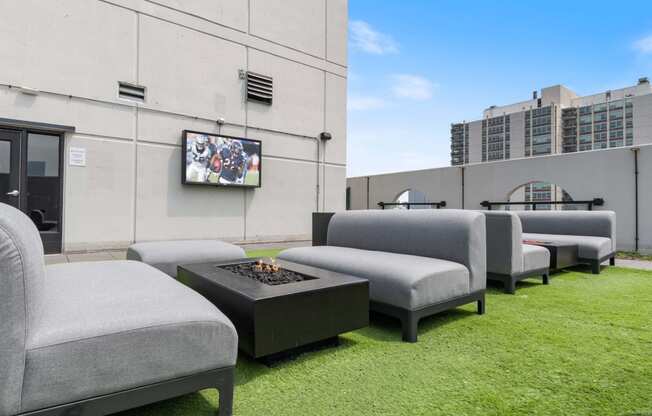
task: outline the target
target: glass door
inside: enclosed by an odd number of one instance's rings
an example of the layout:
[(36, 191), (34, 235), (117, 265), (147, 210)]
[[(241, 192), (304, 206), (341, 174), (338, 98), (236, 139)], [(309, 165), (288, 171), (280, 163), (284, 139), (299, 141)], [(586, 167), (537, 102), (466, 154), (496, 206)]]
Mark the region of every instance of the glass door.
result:
[(0, 202), (11, 205), (25, 212), (33, 221), (40, 233), (46, 254), (57, 253), (61, 252), (62, 244), (62, 160), (63, 139), (61, 134), (24, 130), (0, 129)]
[(46, 253), (61, 253), (61, 242), (62, 234), (61, 230), (62, 208), (62, 169), (61, 165), (62, 145), (62, 140), (59, 134), (40, 133), (28, 131), (27, 135), (25, 172), (26, 184), (26, 196), (23, 202), (23, 211), (27, 213), (34, 222), (41, 235)]

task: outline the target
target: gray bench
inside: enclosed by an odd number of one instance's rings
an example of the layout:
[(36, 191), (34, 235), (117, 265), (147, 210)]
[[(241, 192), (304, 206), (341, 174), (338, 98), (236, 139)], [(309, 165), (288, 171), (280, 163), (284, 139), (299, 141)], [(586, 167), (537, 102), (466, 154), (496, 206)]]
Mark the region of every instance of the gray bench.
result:
[(486, 216), (487, 238), (487, 279), (503, 282), (505, 293), (515, 293), (516, 283), (521, 280), (535, 276), (541, 276), (544, 284), (548, 284), (549, 276), (550, 254), (546, 248), (533, 245), (523, 244), (523, 235), (520, 218), (516, 213), (507, 211), (480, 211)]
[(127, 259), (131, 260), (140, 261), (150, 265), (173, 277), (177, 277), (177, 268), (179, 264), (186, 264), (212, 262), (221, 262), (240, 259), (246, 257), (245, 251), (241, 247), (228, 243), (216, 240), (177, 240), (173, 241), (159, 241), (135, 243), (130, 246), (127, 251)]
[(600, 264), (609, 259), (611, 265), (615, 265), (616, 241), (616, 214), (612, 211), (516, 211), (521, 221), (523, 232), (523, 239), (555, 242), (559, 243), (576, 244), (578, 248), (578, 263), (591, 265), (593, 274), (600, 274)]
[(201, 296), (160, 271), (145, 264), (132, 261), (116, 261), (44, 265), (43, 247), (39, 233), (31, 220), (15, 208), (0, 203), (0, 334), (0, 415), (59, 415), (68, 414), (101, 415), (113, 413), (208, 388), (217, 388), (220, 392), (220, 415), (231, 415), (238, 338), (236, 331), (229, 319)]
[(390, 210), (386, 211), (374, 210), (370, 211), (349, 211), (335, 214), (329, 222), (326, 246), (302, 247), (285, 250), (278, 255), (280, 259), (360, 277), (370, 280), (370, 309), (401, 319), (404, 341), (416, 342), (418, 321), (423, 317), (472, 302), (478, 302), (478, 313), (483, 314), (486, 284), (486, 241), (484, 216), (477, 212), (457, 210)]

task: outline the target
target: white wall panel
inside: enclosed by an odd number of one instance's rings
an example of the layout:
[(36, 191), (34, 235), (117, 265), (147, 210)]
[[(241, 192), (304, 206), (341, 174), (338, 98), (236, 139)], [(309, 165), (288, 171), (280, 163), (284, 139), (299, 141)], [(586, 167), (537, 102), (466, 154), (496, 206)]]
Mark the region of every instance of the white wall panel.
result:
[(0, 41), (0, 83), (6, 83), (61, 93), (111, 101), (116, 101), (118, 81), (136, 81), (136, 13), (98, 1), (80, 0), (26, 0), (14, 1), (0, 1)]
[(218, 24), (224, 25), (242, 31), (246, 31), (248, 26), (248, 0), (151, 0), (154, 3), (162, 4), (168, 7), (194, 15)]
[(250, 126), (314, 137), (324, 130), (324, 72), (256, 50), (249, 50), (249, 70), (273, 77), (274, 87), (273, 105), (268, 105), (252, 102), (248, 102), (248, 122)]
[(325, 91), (326, 97), (325, 120), (325, 130), (332, 134), (332, 139), (325, 144), (325, 162), (344, 164), (346, 163), (347, 112), (347, 79), (338, 76), (326, 73), (326, 87)]
[(180, 239), (214, 239), (241, 240), (243, 235), (244, 190), (235, 188), (181, 185), (181, 151), (179, 147), (139, 144), (138, 153), (136, 217), (136, 241)]
[(324, 199), (323, 210), (327, 212), (337, 212), (345, 210), (346, 206), (346, 168), (343, 167), (327, 165), (325, 168), (325, 172), (323, 186), (324, 193), (323, 194)]
[(191, 130), (209, 133), (222, 134), (240, 137), (244, 135), (244, 127), (240, 126), (226, 125), (220, 126), (214, 121), (158, 112), (145, 109), (140, 109), (138, 113), (138, 134), (139, 140), (154, 142), (181, 146), (182, 130)]
[(247, 191), (246, 217), (247, 221), (246, 226), (247, 240), (278, 238), (310, 238), (311, 228), (311, 213), (316, 210), (316, 165), (311, 163), (281, 160), (270, 158), (263, 158), (262, 188)]
[(139, 82), (147, 88), (147, 100), (146, 107), (214, 120), (223, 117), (230, 123), (244, 124), (244, 116), (243, 81), (238, 78), (238, 70), (246, 67), (245, 47), (208, 35), (142, 15), (140, 25), (140, 39)]
[(270, 156), (297, 159), (308, 161), (317, 161), (317, 140), (313, 138), (309, 138), (249, 128), (247, 136), (250, 138), (262, 141), (262, 148), (264, 156)]
[(348, 0), (326, 0), (327, 10), (327, 60), (346, 66), (347, 64), (347, 53), (348, 45), (347, 41), (348, 29)]
[[(122, 248), (127, 246), (132, 238), (133, 218), (132, 214), (134, 177), (133, 162), (134, 151), (133, 143), (106, 139), (88, 138), (81, 135), (68, 135), (66, 139), (65, 166), (64, 227), (65, 249), (70, 251), (98, 248)], [(71, 146), (86, 149), (86, 167), (68, 166), (68, 150)]]
[(15, 90), (0, 86), (0, 117), (5, 118), (36, 122), (73, 126), (78, 133), (128, 139), (133, 139), (135, 132), (135, 108), (107, 103), (70, 98), (52, 94), (41, 94), (34, 96), (19, 93)]
[(306, 53), (320, 57), (325, 57), (325, 29), (326, 13), (325, 0), (250, 0), (250, 14), (251, 33), (262, 38), (294, 48)]

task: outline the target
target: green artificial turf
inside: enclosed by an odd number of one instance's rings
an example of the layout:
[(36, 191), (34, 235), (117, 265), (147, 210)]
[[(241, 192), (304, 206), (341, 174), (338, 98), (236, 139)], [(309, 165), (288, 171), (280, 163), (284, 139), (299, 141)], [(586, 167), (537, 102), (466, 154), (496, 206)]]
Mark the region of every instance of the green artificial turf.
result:
[[(398, 321), (374, 316), (369, 327), (340, 336), (341, 346), (306, 354), (273, 368), (265, 367), (240, 354), (237, 366), (234, 412), (236, 416), (301, 415), (615, 415), (652, 414), (652, 272), (610, 267), (597, 276), (582, 268), (553, 275), (550, 286), (543, 286), (539, 280), (529, 280), (518, 284), (516, 295), (506, 295), (496, 288), (490, 288), (487, 299), (487, 314), (479, 317), (471, 305), (422, 320), (419, 326), (419, 342), (414, 344), (402, 343)], [(124, 415), (212, 415), (217, 406), (216, 390), (206, 391), (131, 411)]]

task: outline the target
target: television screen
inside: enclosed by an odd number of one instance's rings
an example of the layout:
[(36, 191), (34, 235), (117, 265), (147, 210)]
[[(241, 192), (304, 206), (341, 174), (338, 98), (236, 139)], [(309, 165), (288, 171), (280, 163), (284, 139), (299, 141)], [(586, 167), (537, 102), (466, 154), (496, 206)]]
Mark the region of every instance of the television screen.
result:
[(245, 187), (261, 187), (261, 141), (214, 134), (189, 131), (184, 131), (182, 147), (182, 183), (187, 184)]

